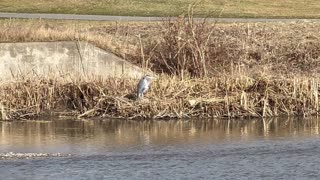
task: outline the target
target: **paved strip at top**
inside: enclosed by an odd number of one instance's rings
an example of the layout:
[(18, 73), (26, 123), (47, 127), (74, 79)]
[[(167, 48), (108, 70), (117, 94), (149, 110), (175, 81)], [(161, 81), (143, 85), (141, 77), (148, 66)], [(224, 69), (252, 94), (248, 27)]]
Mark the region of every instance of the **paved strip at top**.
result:
[[(127, 16), (118, 16), (96, 15), (86, 15), (64, 14), (42, 14), (38, 13), (32, 14), (34, 13), (1, 13), (0, 11), (0, 18), (12, 18), (35, 19), (43, 19), (76, 20), (83, 20), (106, 21), (146, 21), (144, 22), (153, 21), (161, 21), (169, 18), (164, 17), (149, 17)], [(217, 21), (218, 22), (320, 22), (320, 19), (278, 19), (258, 18), (207, 18), (208, 21), (213, 22)], [(204, 18), (194, 18), (197, 20), (201, 20)]]

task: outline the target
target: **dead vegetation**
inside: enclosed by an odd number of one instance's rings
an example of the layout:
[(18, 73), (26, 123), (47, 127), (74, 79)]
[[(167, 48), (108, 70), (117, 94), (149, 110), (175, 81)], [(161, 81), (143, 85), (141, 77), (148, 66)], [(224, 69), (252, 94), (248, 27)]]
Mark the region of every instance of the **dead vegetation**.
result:
[(115, 22), (109, 23), (67, 21), (67, 22), (56, 21), (30, 20), (25, 21), (17, 20), (1, 20), (0, 25), (0, 42), (56, 41), (77, 40), (88, 41), (103, 49), (107, 49), (133, 63), (150, 69), (154, 71), (181, 76), (191, 76), (195, 77), (214, 76), (235, 71), (236, 67), (243, 66), (253, 73), (262, 72), (290, 76), (298, 74), (312, 76), (319, 73), (320, 39), (320, 23), (250, 23), (228, 24), (218, 24), (206, 22), (195, 22), (192, 17), (174, 19), (158, 23), (119, 23)]
[(1, 93), (2, 117), (6, 117), (6, 119), (25, 119), (32, 118), (43, 115), (72, 115), (81, 118), (99, 116), (104, 117), (137, 119), (146, 118), (177, 118), (200, 117), (265, 117), (285, 115), (299, 115), (303, 116), (314, 115), (318, 113), (319, 107), (318, 93), (319, 91), (319, 79), (295, 77), (290, 79), (282, 78), (269, 77), (262, 75), (252, 77), (246, 76), (245, 73), (236, 76), (224, 76), (217, 78), (185, 78), (182, 80), (175, 76), (170, 77), (163, 75), (156, 81), (153, 84), (145, 99), (138, 101), (128, 98), (128, 94), (135, 93), (136, 80), (128, 79), (117, 79), (113, 78), (105, 81), (92, 80), (88, 81), (76, 81), (72, 82), (40, 79), (36, 81), (33, 79), (22, 81), (9, 82), (1, 85)]
[(153, 84), (144, 101), (136, 101), (129, 97), (131, 93), (135, 93), (136, 80), (111, 78), (103, 81), (97, 79), (72, 81), (57, 79), (55, 77), (45, 78), (34, 77), (3, 83), (0, 89), (2, 119), (25, 119), (43, 115), (75, 115), (80, 118), (98, 116), (106, 117), (139, 119), (144, 118), (175, 118), (198, 117), (229, 117), (299, 115), (305, 116), (318, 114), (319, 110), (318, 94), (319, 90), (320, 36), (320, 23), (256, 23), (234, 24), (215, 24), (204, 22), (194, 22), (192, 18), (179, 18), (157, 24), (141, 24), (127, 25), (119, 24), (99, 25), (85, 24), (72, 26), (55, 22), (42, 22), (30, 21), (28, 25), (13, 21), (5, 21), (0, 24), (0, 38), (1, 42), (36, 41), (78, 40), (90, 41), (102, 48), (110, 50), (136, 64), (162, 74)]
[[(218, 75), (223, 72), (232, 73), (239, 66), (246, 67), (249, 72), (256, 73), (264, 72), (272, 74), (286, 75), (288, 77), (294, 75), (314, 75), (319, 73), (320, 57), (320, 23), (295, 23), (291, 24), (287, 23), (260, 23), (254, 24), (250, 23), (242, 24), (214, 24), (205, 22), (196, 22), (191, 18), (179, 18), (174, 21), (165, 22), (161, 24), (161, 35), (156, 39), (148, 39), (145, 43), (143, 55), (149, 59), (147, 66), (158, 72), (163, 72), (180, 76), (204, 77), (208, 76), (210, 77)], [(137, 59), (141, 59), (142, 55), (138, 49), (135, 54)]]

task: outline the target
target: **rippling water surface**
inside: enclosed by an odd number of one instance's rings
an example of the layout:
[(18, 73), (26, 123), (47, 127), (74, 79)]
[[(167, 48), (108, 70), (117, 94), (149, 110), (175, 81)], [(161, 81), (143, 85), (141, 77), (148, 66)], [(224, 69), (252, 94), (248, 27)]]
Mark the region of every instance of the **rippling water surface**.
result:
[(320, 158), (319, 119), (290, 119), (219, 120), (152, 121), (102, 120), (88, 120), (84, 121), (76, 120), (31, 121), (13, 122), (0, 122), (0, 153), (46, 153), (50, 154), (61, 153), (64, 157), (6, 158), (0, 159), (0, 169), (1, 179), (151, 179), (283, 179), (318, 179), (320, 172)]

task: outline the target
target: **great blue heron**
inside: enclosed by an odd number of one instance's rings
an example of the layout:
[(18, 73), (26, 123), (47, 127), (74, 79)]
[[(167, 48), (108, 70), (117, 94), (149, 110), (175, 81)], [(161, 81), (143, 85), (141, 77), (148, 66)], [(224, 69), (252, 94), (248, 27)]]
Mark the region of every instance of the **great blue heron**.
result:
[(142, 95), (149, 89), (149, 85), (150, 85), (152, 79), (153, 79), (155, 78), (149, 75), (145, 75), (145, 76), (141, 78), (137, 86), (137, 98), (139, 99), (144, 96)]

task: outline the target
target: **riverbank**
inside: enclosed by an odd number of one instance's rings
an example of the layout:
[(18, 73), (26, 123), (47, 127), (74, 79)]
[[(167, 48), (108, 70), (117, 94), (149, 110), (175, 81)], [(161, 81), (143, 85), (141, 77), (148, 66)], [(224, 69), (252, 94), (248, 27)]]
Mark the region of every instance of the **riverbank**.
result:
[(318, 91), (319, 78), (295, 77), (287, 78), (276, 76), (267, 76), (263, 74), (257, 74), (253, 76), (246, 75), (245, 71), (240, 70), (232, 75), (228, 75), (212, 78), (187, 78), (181, 79), (175, 76), (162, 75), (157, 80), (153, 82), (151, 88), (144, 99), (139, 101), (135, 100), (135, 91), (137, 80), (131, 79), (122, 79), (114, 78), (106, 80), (72, 81), (64, 81), (56, 79), (42, 79), (34, 78), (2, 84), (0, 89), (1, 93), (2, 117), (3, 120), (17, 119), (26, 119), (33, 118), (45, 115), (66, 116), (77, 116), (78, 118), (99, 117), (138, 119), (156, 119), (202, 117), (265, 117), (286, 115), (290, 116), (297, 115), (305, 116), (318, 114), (319, 108)]
[[(280, 75), (287, 74), (287, 77), (295, 75), (314, 76), (320, 72), (318, 68), (320, 47), (320, 23), (315, 22), (305, 23), (284, 23), (280, 22), (272, 23), (238, 23), (218, 24), (206, 22), (193, 23), (192, 19), (174, 18), (167, 22), (148, 23), (138, 22), (124, 22), (68, 21), (44, 20), (0, 20), (0, 42), (34, 42), (67, 41), (87, 41), (105, 50), (110, 51), (128, 61), (141, 67), (155, 71), (178, 75), (182, 73), (191, 73), (191, 65), (197, 69), (205, 68), (207, 73), (211, 76), (221, 72), (228, 72), (238, 65), (248, 67), (250, 71), (257, 72), (276, 73)], [(188, 63), (183, 63), (185, 58)], [(203, 63), (207, 66), (199, 65)]]
[(0, 42), (58, 41), (63, 40), (88, 41), (102, 48), (112, 52), (132, 63), (144, 68), (149, 69), (159, 74), (159, 78), (153, 83), (144, 100), (135, 102), (134, 96), (138, 79), (113, 78), (107, 79), (94, 78), (84, 80), (77, 77), (50, 77), (45, 78), (31, 75), (16, 78), (9, 82), (2, 83), (1, 89), (2, 119), (26, 119), (38, 117), (44, 115), (75, 116), (80, 118), (95, 117), (104, 117), (138, 119), (149, 118), (159, 119), (168, 118), (211, 117), (229, 117), (298, 115), (305, 116), (318, 114), (320, 46), (320, 23), (260, 23), (218, 24), (206, 22), (194, 22), (192, 18), (175, 18), (170, 21), (155, 23), (105, 23), (68, 21), (4, 20), (0, 22)]

